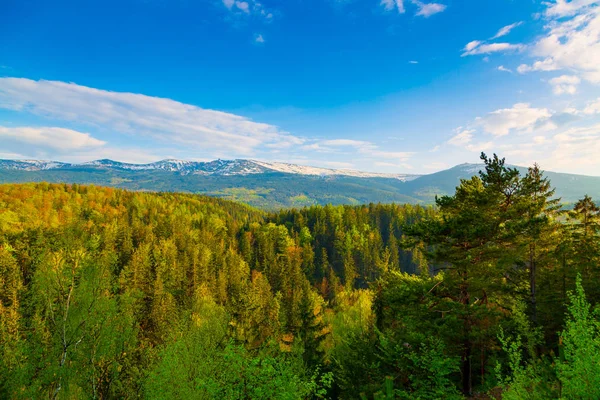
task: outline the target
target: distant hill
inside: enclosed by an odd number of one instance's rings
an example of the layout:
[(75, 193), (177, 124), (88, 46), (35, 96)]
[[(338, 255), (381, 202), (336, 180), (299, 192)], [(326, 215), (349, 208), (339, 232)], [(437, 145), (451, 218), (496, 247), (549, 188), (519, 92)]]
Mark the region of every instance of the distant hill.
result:
[[(253, 160), (217, 160), (209, 162), (166, 160), (148, 164), (130, 164), (107, 160), (99, 160), (81, 164), (73, 164), (50, 161), (28, 160), (0, 160), (0, 183), (38, 182), (43, 181), (58, 183), (77, 183), (119, 187), (134, 190), (159, 191), (176, 191), (198, 193), (244, 202), (263, 209), (305, 206), (315, 204), (357, 204), (374, 202), (391, 203), (433, 203), (435, 196), (453, 193), (460, 180), (476, 175), (483, 166), (479, 164), (462, 164), (450, 169), (427, 175), (387, 174), (309, 167), (291, 164), (265, 162)], [(546, 172), (557, 190), (556, 195), (566, 203), (573, 203), (586, 194), (600, 199), (600, 177)], [(517, 167), (524, 173), (527, 168)]]
[[(456, 186), (460, 183), (460, 179), (467, 179), (479, 173), (485, 166), (482, 164), (461, 164), (449, 169), (426, 175), (421, 176), (413, 181), (406, 182), (401, 192), (426, 202), (433, 202), (436, 195), (450, 194), (454, 193)], [(552, 184), (556, 189), (555, 196), (561, 198), (563, 203), (567, 204), (574, 203), (587, 194), (597, 199), (600, 199), (600, 177), (552, 172), (544, 171), (545, 176), (549, 178)], [(510, 166), (518, 169), (522, 175), (527, 173), (528, 168), (519, 166)]]

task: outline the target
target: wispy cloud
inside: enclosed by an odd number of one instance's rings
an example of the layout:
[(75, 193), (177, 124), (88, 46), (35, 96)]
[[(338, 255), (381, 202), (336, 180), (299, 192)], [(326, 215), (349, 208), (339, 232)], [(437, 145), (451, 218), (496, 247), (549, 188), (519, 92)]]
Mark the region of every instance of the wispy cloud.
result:
[(464, 146), (470, 143), (473, 138), (473, 133), (476, 131), (472, 130), (461, 130), (447, 142), (450, 144), (456, 146)]
[(574, 95), (577, 91), (577, 86), (580, 84), (581, 80), (579, 77), (572, 75), (563, 75), (558, 77), (552, 78), (549, 82), (553, 87), (553, 92), (557, 95), (565, 94), (569, 94)]
[(261, 44), (265, 43), (265, 40), (262, 34), (259, 34), (255, 35), (255, 40), (254, 38), (255, 43), (257, 43)]
[(344, 147), (354, 147), (359, 148), (367, 146), (372, 146), (371, 142), (357, 140), (347, 139), (334, 139), (330, 140), (324, 140), (319, 143), (325, 146)]
[(29, 148), (40, 149), (51, 149), (66, 152), (77, 150), (96, 148), (104, 146), (106, 142), (93, 138), (89, 133), (84, 133), (69, 129), (53, 127), (4, 127), (0, 126), (0, 136), (5, 147), (9, 141), (27, 144)]
[(507, 68), (502, 65), (500, 65), (497, 69), (498, 71), (507, 72), (512, 74), (514, 72), (511, 69)]
[(520, 51), (524, 49), (524, 45), (520, 44), (502, 43), (492, 43), (488, 44), (478, 41), (473, 41), (468, 43), (463, 50), (463, 57), (467, 56), (487, 54), (502, 52), (516, 51)]
[(263, 4), (256, 0), (245, 0), (247, 1), (239, 0), (222, 0), (223, 5), (229, 10), (233, 13), (244, 15), (251, 15), (259, 17), (267, 21), (271, 20), (273, 17), (273, 12), (272, 12), (265, 8)]
[[(427, 18), (435, 14), (441, 13), (446, 10), (447, 6), (443, 4), (437, 3), (426, 3), (419, 0), (411, 0), (409, 1), (417, 7), (415, 15), (420, 16)], [(404, 14), (406, 11), (404, 0), (381, 0), (380, 3), (386, 11), (392, 11), (396, 10), (400, 14)]]
[(591, 115), (596, 114), (600, 114), (600, 97), (596, 100), (588, 103), (584, 110), (582, 111), (586, 114), (590, 114)]
[[(580, 108), (571, 107), (558, 111), (521, 103), (505, 109), (499, 109), (476, 119), (464, 127), (457, 128), (451, 138), (441, 146), (450, 145), (454, 147), (449, 153), (465, 150), (467, 155), (481, 151), (493, 151), (509, 157), (511, 162), (520, 165), (530, 165), (534, 162), (540, 163), (543, 167), (559, 171), (589, 174), (600, 170), (600, 159), (596, 156), (600, 150), (600, 124), (598, 118), (600, 114), (600, 98)], [(489, 135), (493, 135), (493, 141), (489, 139)]]
[(475, 126), (480, 127), (486, 132), (496, 136), (503, 136), (507, 135), (513, 131), (522, 132), (532, 132), (534, 128), (539, 127), (544, 123), (545, 129), (549, 128), (554, 125), (550, 120), (553, 114), (551, 111), (545, 108), (534, 108), (526, 103), (518, 103), (511, 108), (501, 109), (494, 111), (483, 117), (480, 117), (475, 120)]
[(125, 162), (144, 163), (155, 161), (169, 156), (165, 153), (159, 154), (153, 152), (152, 150), (129, 146), (111, 147), (107, 142), (94, 138), (91, 134), (69, 129), (57, 127), (16, 126), (0, 126), (0, 140), (3, 150), (0, 154), (0, 158), (19, 159), (25, 158), (57, 160), (72, 162), (85, 162), (96, 159), (109, 158)]
[[(462, 55), (463, 57), (468, 56), (488, 54), (502, 52), (517, 51), (521, 51), (525, 49), (525, 45), (517, 43), (517, 44), (503, 42), (489, 43), (484, 40), (473, 40), (465, 45)], [(523, 22), (517, 22), (503, 27), (492, 37), (488, 40), (494, 40), (507, 35), (515, 28), (523, 24)]]
[(254, 155), (258, 150), (266, 148), (288, 148), (302, 144), (304, 140), (281, 130), (276, 126), (252, 121), (244, 117), (224, 112), (210, 110), (164, 98), (153, 97), (140, 94), (107, 91), (58, 81), (33, 80), (18, 78), (0, 78), (0, 108), (31, 113), (57, 120), (68, 121), (95, 127), (102, 130), (149, 138), (164, 144), (177, 145), (193, 151), (212, 152), (220, 151), (235, 155)]
[(437, 3), (426, 3), (416, 0), (412, 0), (413, 4), (414, 4), (418, 7), (417, 16), (422, 16), (428, 18), (433, 15), (440, 13), (446, 10), (447, 6), (443, 4)]
[(555, 71), (559, 69), (558, 65), (551, 58), (547, 58), (547, 59), (539, 61), (534, 62), (532, 65), (522, 64), (517, 68), (517, 71), (522, 74), (533, 71)]
[(517, 27), (521, 26), (525, 22), (520, 21), (503, 27), (489, 40), (492, 40), (508, 35), (511, 31)]
[(323, 140), (304, 147), (311, 150), (315, 150), (323, 152), (333, 152), (337, 149), (350, 149), (364, 157), (376, 159), (391, 159), (404, 162), (411, 158), (416, 153), (412, 152), (396, 151), (388, 149), (384, 150), (374, 143), (367, 141), (348, 139), (334, 139), (330, 140)]
[(248, 14), (250, 11), (250, 7), (248, 3), (246, 2), (240, 1), (236, 1), (235, 4), (238, 9)]
[(388, 11), (391, 11), (395, 9), (401, 14), (405, 14), (405, 9), (403, 0), (381, 0), (380, 4)]
[(545, 14), (550, 17), (559, 17), (572, 16), (592, 6), (598, 5), (598, 0), (556, 0), (549, 3)]
[(473, 50), (483, 43), (484, 42), (482, 42), (478, 40), (475, 40), (470, 42), (465, 45), (464, 50), (465, 52), (469, 52)]
[(592, 126), (571, 128), (557, 134), (552, 139), (552, 149), (549, 155), (548, 164), (561, 170), (570, 170), (577, 168), (584, 173), (588, 173), (591, 169), (600, 167), (600, 160), (597, 156), (600, 152), (600, 123)]
[(562, 0), (556, 0), (548, 4), (545, 15), (548, 20), (545, 34), (531, 46), (531, 55), (537, 59), (532, 65), (524, 64), (518, 67), (518, 72), (523, 73), (535, 71), (544, 71), (567, 70), (588, 81), (595, 84), (600, 84), (600, 0), (573, 0), (569, 2)]

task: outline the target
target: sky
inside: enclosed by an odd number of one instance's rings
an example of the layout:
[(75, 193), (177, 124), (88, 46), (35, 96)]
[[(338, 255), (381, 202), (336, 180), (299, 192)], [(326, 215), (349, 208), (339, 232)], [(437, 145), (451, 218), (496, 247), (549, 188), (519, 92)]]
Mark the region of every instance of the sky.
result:
[(245, 158), (365, 171), (420, 174), (433, 172), (467, 162), (478, 162), (481, 151), (506, 157), (509, 164), (528, 166), (536, 162), (547, 170), (600, 176), (600, 0), (102, 0), (0, 0), (0, 159), (44, 159), (79, 163), (104, 158), (141, 164), (168, 158), (202, 160)]

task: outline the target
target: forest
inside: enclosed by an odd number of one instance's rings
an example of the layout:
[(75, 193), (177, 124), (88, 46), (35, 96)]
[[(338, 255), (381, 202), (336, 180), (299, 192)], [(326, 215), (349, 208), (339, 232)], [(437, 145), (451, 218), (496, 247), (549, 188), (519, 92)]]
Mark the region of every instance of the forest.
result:
[(535, 164), (525, 173), (507, 166), (503, 158), (481, 154), (486, 168), (477, 176), (462, 180), (454, 194), (437, 198), (434, 206), (387, 204), (316, 206), (267, 213), (240, 203), (192, 194), (134, 192), (120, 189), (72, 184), (27, 183), (0, 185), (0, 399), (445, 399), (599, 399), (600, 391), (600, 207), (587, 195), (567, 209), (554, 194), (552, 184)]

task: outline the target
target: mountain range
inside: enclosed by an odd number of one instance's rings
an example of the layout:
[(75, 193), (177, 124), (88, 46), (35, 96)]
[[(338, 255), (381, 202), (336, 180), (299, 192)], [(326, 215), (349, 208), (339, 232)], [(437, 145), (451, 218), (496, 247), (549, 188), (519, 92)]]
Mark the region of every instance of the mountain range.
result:
[[(452, 194), (461, 180), (477, 174), (483, 168), (483, 164), (461, 164), (449, 169), (426, 175), (390, 174), (312, 167), (284, 163), (253, 160), (217, 160), (206, 162), (177, 160), (169, 159), (147, 164), (133, 164), (104, 159), (79, 164), (34, 160), (0, 160), (0, 183), (40, 182), (92, 184), (119, 187), (133, 190), (190, 192), (220, 197), (243, 202), (264, 209), (305, 206), (315, 204), (357, 204), (373, 202), (427, 204), (433, 203), (436, 195)], [(545, 172), (556, 189), (556, 195), (567, 205), (575, 202), (586, 194), (600, 199), (600, 177), (550, 172)], [(523, 174), (527, 169), (523, 167), (517, 167)]]

